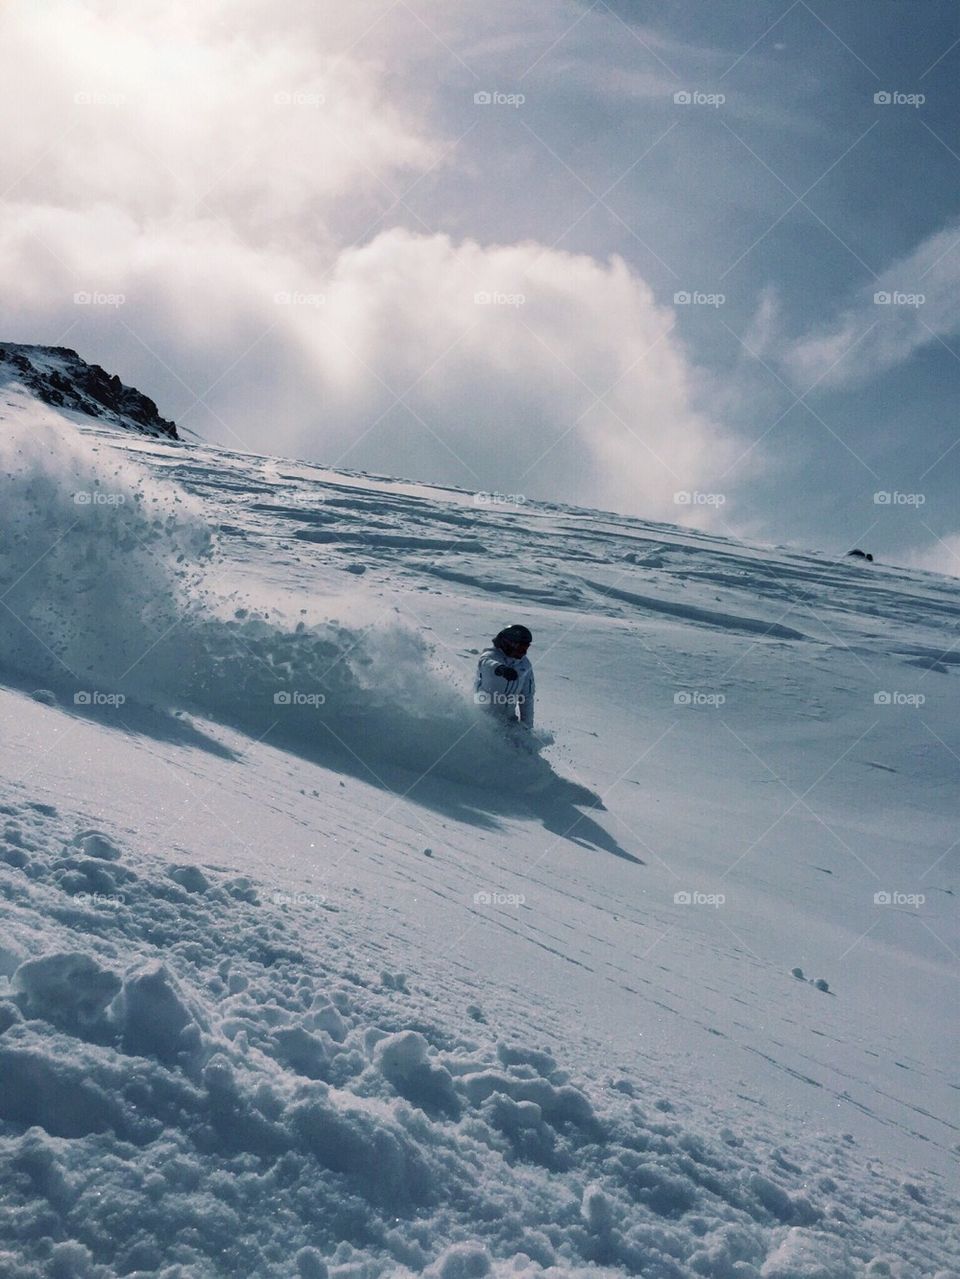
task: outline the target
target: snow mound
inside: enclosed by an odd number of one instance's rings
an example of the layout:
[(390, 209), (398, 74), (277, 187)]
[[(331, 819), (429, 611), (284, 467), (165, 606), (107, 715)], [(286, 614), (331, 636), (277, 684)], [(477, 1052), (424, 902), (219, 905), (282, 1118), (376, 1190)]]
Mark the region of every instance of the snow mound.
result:
[(823, 1234), (798, 1228), (790, 1230), (780, 1245), (764, 1264), (761, 1270), (762, 1279), (853, 1279), (854, 1271), (839, 1241)]
[(107, 1005), (119, 990), (121, 983), (116, 974), (88, 954), (81, 952), (51, 953), (21, 964), (13, 974), (12, 989), (24, 1016), (41, 1018), (68, 1032), (85, 1037), (95, 1034), (104, 1023)]

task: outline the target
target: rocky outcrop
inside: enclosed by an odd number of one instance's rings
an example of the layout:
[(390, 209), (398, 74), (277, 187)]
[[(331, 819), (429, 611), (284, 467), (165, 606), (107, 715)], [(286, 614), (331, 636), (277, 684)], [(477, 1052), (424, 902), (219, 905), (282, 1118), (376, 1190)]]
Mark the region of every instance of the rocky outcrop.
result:
[(175, 423), (160, 416), (154, 401), (136, 389), (124, 385), (117, 375), (108, 374), (100, 365), (88, 364), (71, 348), (30, 345), (0, 342), (0, 380), (18, 382), (44, 403), (79, 412), (102, 420), (107, 424), (173, 439), (179, 439)]

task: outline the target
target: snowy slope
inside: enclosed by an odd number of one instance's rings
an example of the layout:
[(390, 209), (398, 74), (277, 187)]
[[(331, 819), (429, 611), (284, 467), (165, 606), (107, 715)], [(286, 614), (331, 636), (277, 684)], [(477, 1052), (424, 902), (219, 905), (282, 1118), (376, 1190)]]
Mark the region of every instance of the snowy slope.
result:
[[(955, 1197), (958, 1146), (956, 832), (960, 591), (951, 579), (725, 539), (603, 513), (494, 498), (64, 423), (53, 408), (17, 401), (0, 424), (6, 494), (0, 521), (4, 925), (0, 1153), (7, 1191), (2, 1230), (11, 1275), (301, 1275), (542, 1273), (743, 1276), (947, 1275), (960, 1254)], [(475, 654), (511, 619), (533, 628), (539, 724), (557, 740), (538, 760), (505, 748), (469, 697)]]

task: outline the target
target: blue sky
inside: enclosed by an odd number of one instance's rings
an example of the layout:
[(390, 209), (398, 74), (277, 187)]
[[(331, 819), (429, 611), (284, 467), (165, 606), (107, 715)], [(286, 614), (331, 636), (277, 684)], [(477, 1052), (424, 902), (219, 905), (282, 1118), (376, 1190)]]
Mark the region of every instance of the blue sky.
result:
[[(3, 99), (12, 143), (3, 161), (0, 257), (5, 277), (3, 337), (66, 343), (146, 390), (184, 426), (230, 445), (494, 491), (607, 507), (841, 553), (857, 542), (884, 558), (960, 573), (956, 396), (960, 385), (960, 11), (953, 0), (833, 0), (442, 4), (427, 0), (366, 0), (348, 8), (323, 1), (139, 4), (50, 0), (8, 5), (3, 14)], [(75, 297), (123, 296), (123, 304), (75, 302)]]

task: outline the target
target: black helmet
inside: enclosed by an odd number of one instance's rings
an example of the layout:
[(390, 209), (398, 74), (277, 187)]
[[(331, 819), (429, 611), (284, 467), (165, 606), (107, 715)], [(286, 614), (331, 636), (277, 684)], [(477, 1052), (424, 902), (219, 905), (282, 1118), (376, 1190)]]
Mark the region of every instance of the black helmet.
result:
[(527, 647), (532, 643), (532, 633), (528, 628), (520, 624), (513, 624), (502, 630), (493, 640), (495, 647), (501, 648), (504, 641), (508, 646)]

